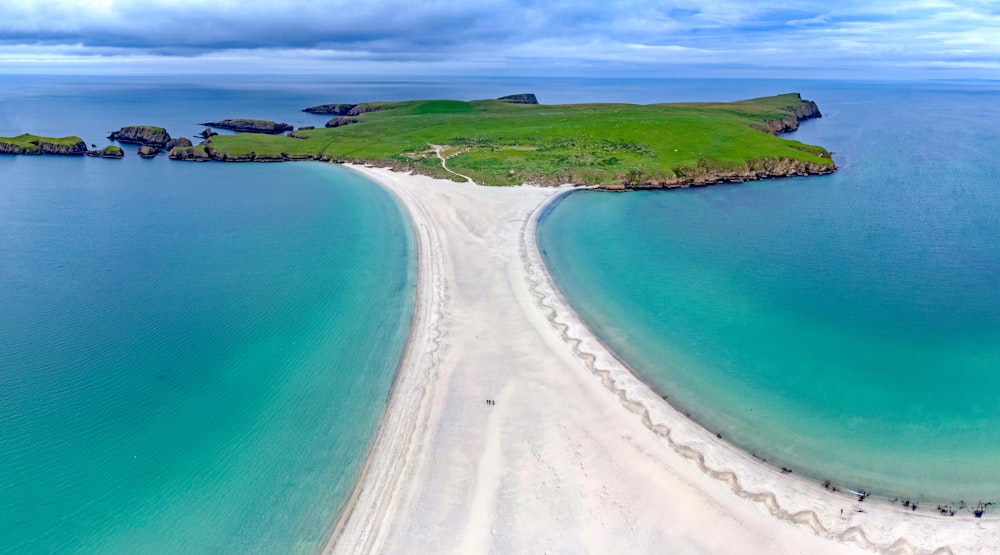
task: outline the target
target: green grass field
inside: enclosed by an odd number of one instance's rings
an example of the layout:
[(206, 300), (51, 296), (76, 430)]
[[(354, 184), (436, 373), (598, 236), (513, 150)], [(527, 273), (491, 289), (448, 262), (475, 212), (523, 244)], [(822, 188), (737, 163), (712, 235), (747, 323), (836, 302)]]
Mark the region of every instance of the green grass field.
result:
[(664, 181), (751, 168), (769, 167), (776, 161), (800, 161), (812, 168), (833, 169), (833, 163), (826, 149), (780, 138), (752, 127), (763, 122), (794, 117), (792, 110), (804, 102), (795, 93), (731, 103), (528, 105), (491, 100), (473, 101), (430, 100), (372, 104), (382, 109), (358, 116), (359, 123), (335, 128), (298, 131), (306, 139), (245, 133), (213, 137), (212, 148), (234, 155), (323, 155), (335, 160), (381, 164), (446, 178), (455, 178), (443, 170), (430, 145), (443, 145), (449, 169), (487, 185), (575, 183), (610, 186), (647, 181)]

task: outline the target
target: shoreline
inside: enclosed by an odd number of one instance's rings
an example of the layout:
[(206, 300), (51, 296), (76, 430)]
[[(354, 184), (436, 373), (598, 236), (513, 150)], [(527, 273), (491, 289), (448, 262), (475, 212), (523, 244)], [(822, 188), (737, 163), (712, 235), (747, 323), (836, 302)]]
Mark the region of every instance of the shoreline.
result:
[[(645, 553), (670, 544), (713, 551), (752, 546), (775, 552), (853, 552), (858, 548), (883, 552), (920, 553), (986, 552), (996, 521), (916, 513), (884, 502), (859, 503), (852, 497), (834, 494), (802, 477), (785, 474), (721, 440), (670, 406), (597, 339), (562, 297), (545, 268), (535, 240), (538, 218), (572, 188), (519, 187), (510, 192), (359, 166), (348, 166), (385, 187), (403, 204), (415, 234), (418, 256), (418, 290), (412, 329), (386, 411), (353, 493), (341, 513), (323, 552), (346, 553), (399, 552), (419, 544), (427, 551), (504, 551), (517, 545), (538, 546), (546, 538), (558, 537), (556, 552), (575, 545), (589, 551), (605, 544)], [(468, 370), (465, 362), (478, 356), (476, 345), (459, 342), (465, 329), (449, 329), (465, 286), (452, 262), (485, 253), (454, 244), (471, 217), (495, 215), (482, 206), (499, 200), (492, 212), (507, 214), (503, 200), (516, 205), (514, 225), (497, 229), (498, 247), (512, 259), (501, 264), (509, 275), (498, 283), (497, 293), (512, 292), (514, 296), (470, 312), (476, 318), (504, 317), (507, 312), (518, 312), (506, 321), (538, 345), (522, 355), (532, 371), (509, 378), (504, 373), (505, 388), (545, 399), (555, 384), (559, 400), (580, 400), (569, 413), (561, 408), (514, 407), (515, 415), (479, 418), (491, 439), (504, 439), (504, 429), (518, 430), (521, 443), (538, 444), (523, 458), (519, 442), (484, 442), (453, 419), (468, 412), (475, 381), (502, 380), (496, 373), (510, 370), (503, 364)], [(639, 514), (643, 531), (623, 529), (594, 537), (577, 522), (557, 530), (538, 524), (550, 516), (539, 510), (560, 511), (569, 506), (600, 524)], [(568, 493), (537, 476), (539, 469), (559, 475), (575, 463), (605, 470), (573, 476), (581, 492)], [(551, 443), (576, 445), (576, 457), (559, 450), (540, 456)], [(675, 513), (686, 525), (659, 523), (653, 515)], [(537, 430), (558, 419), (567, 423), (556, 435)], [(631, 495), (608, 496), (610, 482)], [(605, 435), (587, 451), (583, 446), (597, 434)], [(719, 531), (718, 523), (726, 518), (737, 523)], [(450, 205), (447, 210), (434, 205), (439, 195)], [(663, 498), (646, 494), (659, 483)], [(500, 394), (502, 406), (517, 402)], [(605, 492), (601, 499), (586, 498), (595, 491)], [(622, 453), (639, 446), (632, 455), (621, 460)]]

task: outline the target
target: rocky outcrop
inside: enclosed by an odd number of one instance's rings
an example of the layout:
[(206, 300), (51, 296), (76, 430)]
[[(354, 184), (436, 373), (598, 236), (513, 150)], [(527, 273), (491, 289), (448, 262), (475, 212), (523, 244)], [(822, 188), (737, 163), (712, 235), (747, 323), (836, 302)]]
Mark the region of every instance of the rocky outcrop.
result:
[(302, 110), (304, 112), (322, 115), (328, 115), (347, 116), (358, 104), (325, 104), (316, 106), (308, 107)]
[(78, 156), (88, 153), (86, 143), (78, 137), (73, 136), (60, 138), (53, 138), (43, 137), (27, 134), (23, 134), (16, 137), (0, 138), (0, 154), (16, 154), (39, 155), (44, 154)]
[(176, 139), (172, 139), (166, 143), (165, 148), (169, 151), (176, 147), (189, 147), (194, 145), (191, 140), (184, 137), (181, 137)]
[(525, 93), (521, 94), (514, 94), (500, 97), (496, 100), (516, 104), (530, 104), (535, 105), (539, 104), (535, 95), (530, 93)]
[(160, 150), (151, 146), (147, 145), (142, 145), (138, 150), (138, 156), (145, 158), (153, 158), (161, 152)]
[(759, 124), (751, 125), (756, 129), (776, 135), (797, 130), (800, 122), (809, 119), (823, 117), (817, 105), (814, 101), (808, 100), (801, 100), (801, 96), (798, 92), (794, 94), (800, 101), (799, 103), (786, 108), (789, 113), (786, 117), (764, 121)]
[(710, 168), (703, 166), (695, 168), (679, 168), (674, 171), (675, 175), (670, 177), (661, 176), (652, 178), (641, 176), (625, 176), (620, 184), (601, 187), (607, 190), (626, 190), (667, 189), (705, 186), (723, 183), (734, 183), (773, 178), (827, 174), (835, 172), (837, 168), (834, 164), (824, 164), (810, 161), (782, 158), (767, 158), (745, 162), (743, 166), (730, 169)]
[(86, 152), (86, 156), (113, 159), (122, 159), (124, 156), (124, 152), (121, 147), (111, 145), (99, 150), (90, 150)]
[(191, 147), (178, 147), (171, 150), (168, 157), (173, 160), (190, 161), (207, 161), (211, 160), (225, 162), (273, 162), (296, 161), (330, 161), (328, 157), (324, 155), (300, 154), (258, 154), (254, 152), (239, 154), (226, 153), (209, 146), (195, 146)]
[(213, 136), (217, 136), (218, 134), (211, 129), (209, 128), (205, 128), (202, 132), (197, 135), (198, 136), (203, 138), (204, 139), (208, 139)]
[(348, 125), (355, 124), (360, 121), (357, 119), (346, 117), (335, 117), (337, 118), (330, 119), (325, 125), (326, 128), (334, 128)]
[(278, 123), (271, 121), (233, 118), (215, 122), (200, 123), (201, 125), (242, 132), (270, 134), (279, 134), (294, 130), (293, 126), (286, 123)]
[(383, 106), (379, 104), (369, 103), (364, 103), (360, 104), (327, 104), (309, 107), (301, 110), (305, 112), (322, 115), (347, 116), (358, 116), (370, 112), (374, 112), (382, 110)]
[(111, 133), (108, 138), (121, 143), (142, 145), (146, 145), (159, 148), (165, 147), (171, 139), (170, 135), (163, 128), (152, 126), (126, 126), (117, 131)]
[(380, 111), (384, 108), (382, 106), (377, 104), (364, 103), (357, 105), (348, 112), (347, 116), (358, 116), (367, 113)]
[(66, 155), (73, 156), (82, 155), (87, 152), (86, 142), (78, 139), (70, 145), (63, 142), (51, 142), (44, 140), (40, 140), (36, 142), (42, 154)]
[(170, 150), (168, 157), (172, 160), (199, 161), (210, 161), (212, 158), (203, 147), (176, 147)]

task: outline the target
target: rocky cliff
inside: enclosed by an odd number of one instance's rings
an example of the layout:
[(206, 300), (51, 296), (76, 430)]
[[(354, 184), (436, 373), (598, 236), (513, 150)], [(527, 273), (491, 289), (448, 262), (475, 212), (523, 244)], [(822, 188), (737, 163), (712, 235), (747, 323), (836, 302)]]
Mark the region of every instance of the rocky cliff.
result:
[(209, 122), (198, 124), (200, 125), (242, 132), (273, 134), (279, 134), (294, 130), (293, 126), (286, 123), (277, 123), (272, 121), (232, 118), (216, 122)]
[(326, 115), (347, 116), (358, 104), (339, 104), (327, 104), (309, 107), (302, 110), (302, 111), (315, 114)]
[(335, 117), (328, 121), (325, 125), (326, 128), (334, 128), (352, 124), (356, 124), (360, 121), (357, 119), (346, 117)]
[(301, 110), (310, 113), (324, 115), (347, 116), (357, 116), (365, 113), (379, 111), (383, 108), (380, 104), (364, 103), (360, 104), (327, 104), (310, 107)]
[(522, 94), (514, 94), (500, 97), (496, 100), (516, 104), (531, 104), (535, 105), (539, 104), (535, 95), (530, 93), (526, 93)]
[(620, 190), (669, 189), (704, 186), (725, 183), (735, 183), (772, 178), (827, 174), (835, 172), (837, 168), (834, 164), (825, 164), (802, 160), (779, 158), (765, 158), (746, 162), (741, 166), (727, 169), (719, 168), (711, 168), (704, 165), (694, 168), (677, 168), (674, 176), (662, 177), (626, 176), (621, 183), (602, 187), (607, 190)]
[(235, 154), (220, 151), (209, 145), (203, 146), (179, 147), (172, 149), (169, 154), (169, 158), (173, 160), (192, 161), (208, 161), (212, 160), (226, 162), (273, 162), (296, 161), (329, 161), (330, 159), (323, 155), (317, 155), (305, 154), (295, 155), (283, 153), (275, 155), (258, 154), (254, 152)]
[(817, 105), (814, 101), (808, 100), (802, 101), (799, 93), (794, 94), (800, 101), (800, 103), (787, 107), (789, 115), (785, 117), (776, 119), (768, 120), (752, 126), (758, 129), (776, 135), (797, 130), (800, 122), (809, 119), (823, 117)]
[(168, 157), (173, 160), (198, 161), (210, 161), (211, 157), (206, 151), (204, 147), (176, 147), (170, 150)]
[(110, 134), (109, 139), (123, 143), (131, 144), (144, 145), (155, 147), (164, 147), (171, 139), (170, 135), (163, 128), (152, 126), (126, 126)]

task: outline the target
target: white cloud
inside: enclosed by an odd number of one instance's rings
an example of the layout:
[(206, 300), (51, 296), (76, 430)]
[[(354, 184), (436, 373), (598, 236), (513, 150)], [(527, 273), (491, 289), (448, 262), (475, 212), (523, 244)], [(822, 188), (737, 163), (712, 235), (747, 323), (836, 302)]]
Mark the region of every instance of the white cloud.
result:
[(377, 0), (363, 2), (339, 0), (188, 0), (22, 0), (9, 2), (0, 21), (0, 67), (9, 68), (45, 60), (65, 65), (86, 64), (170, 65), (178, 56), (204, 66), (240, 59), (253, 60), (259, 67), (308, 69), (333, 59), (375, 71), (377, 66), (415, 69), (480, 68), (484, 71), (566, 71), (603, 64), (621, 71), (654, 72), (659, 68), (687, 67), (690, 73), (723, 72), (732, 67), (791, 68), (824, 77), (829, 71), (860, 72), (882, 77), (887, 69), (906, 67), (915, 76), (924, 67), (937, 73), (942, 68), (980, 72), (992, 69), (1000, 57), (1000, 15), (995, 1), (979, 0), (840, 1), (796, 0), (781, 3), (732, 0), (598, 1), (486, 0), (482, 2)]

